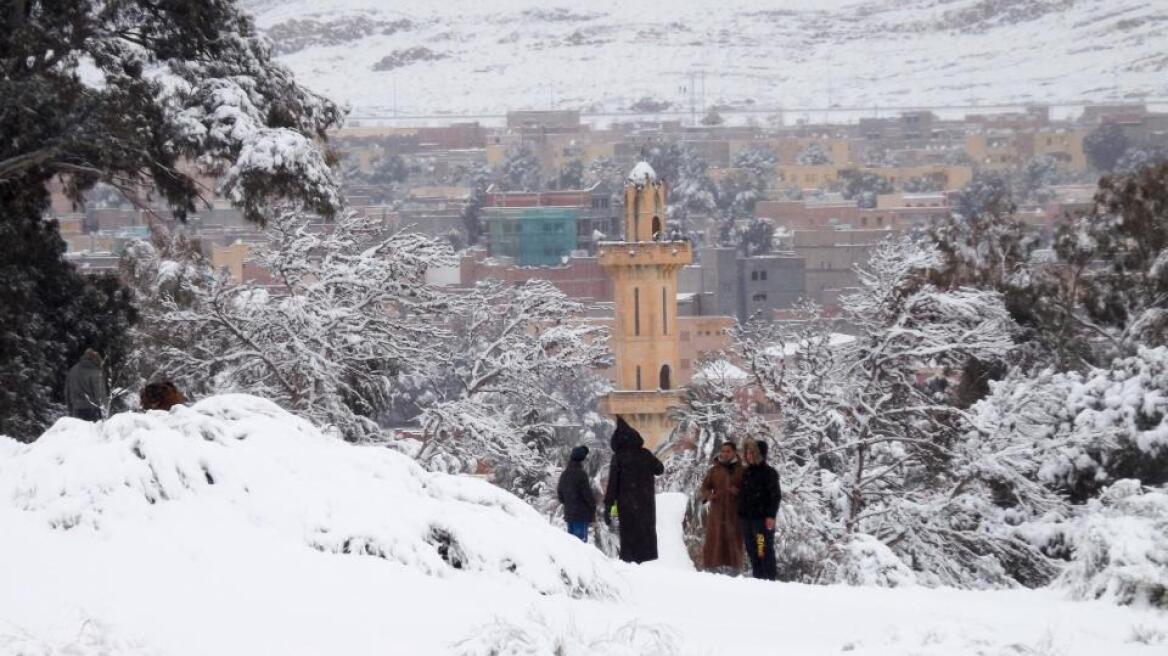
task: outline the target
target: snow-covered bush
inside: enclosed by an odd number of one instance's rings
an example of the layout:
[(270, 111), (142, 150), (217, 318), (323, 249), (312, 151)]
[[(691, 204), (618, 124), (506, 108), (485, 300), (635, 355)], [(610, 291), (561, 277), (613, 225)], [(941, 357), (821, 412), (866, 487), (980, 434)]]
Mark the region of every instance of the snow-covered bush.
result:
[(1083, 515), (1075, 524), (1071, 532), (1074, 554), (1072, 561), (1055, 583), (1069, 590), (1073, 596), (1082, 599), (1106, 598), (1122, 604), (1144, 604), (1168, 610), (1168, 490), (1145, 489), (1138, 481), (1127, 479), (1112, 484), (1098, 498), (1090, 501)]
[(890, 548), (873, 536), (862, 534), (853, 534), (838, 549), (837, 553), (826, 563), (829, 570), (827, 578), (852, 585), (891, 587), (901, 587), (916, 584), (916, 577), (910, 568), (904, 564)]
[[(606, 598), (620, 596), (622, 584), (601, 554), (555, 527), (516, 497), (479, 479), (427, 472), (411, 459), (384, 447), (353, 445), (322, 433), (310, 423), (254, 396), (230, 395), (208, 398), (190, 407), (177, 406), (170, 412), (124, 413), (98, 424), (63, 418), (33, 444), (22, 446), (0, 437), (0, 514), (16, 513), (31, 519), (13, 525), (97, 535), (132, 535), (146, 527), (168, 526), (161, 539), (200, 539), (209, 534), (228, 536), (240, 546), (274, 538), (289, 548), (377, 558), (432, 576), (447, 577), (467, 573), (524, 584), (541, 593)], [(181, 527), (166, 520), (184, 517)]]
[(533, 613), (523, 623), (500, 620), (480, 628), (453, 646), (457, 656), (676, 656), (682, 653), (680, 641), (671, 629), (654, 625), (630, 622), (606, 634), (587, 632), (572, 624), (565, 626), (554, 626), (543, 614)]
[(991, 395), (971, 409), (985, 429), (998, 435), (999, 439), (1027, 447), (1034, 459), (1014, 470), (1083, 502), (1109, 483), (1122, 478), (1136, 478), (1147, 484), (1168, 484), (1168, 391), (1168, 348), (1142, 349), (1134, 356), (1116, 360), (1111, 367), (1064, 373), (1042, 372), (1033, 376), (1014, 376), (993, 385)]

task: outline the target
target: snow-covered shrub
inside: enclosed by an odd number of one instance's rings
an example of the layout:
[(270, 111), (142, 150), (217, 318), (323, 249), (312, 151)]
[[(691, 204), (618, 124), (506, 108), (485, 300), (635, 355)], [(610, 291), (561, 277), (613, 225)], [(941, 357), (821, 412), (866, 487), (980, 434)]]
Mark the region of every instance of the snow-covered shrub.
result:
[(1135, 356), (1117, 360), (1108, 368), (1096, 368), (1083, 373), (1041, 372), (1032, 376), (1014, 376), (993, 385), (991, 395), (971, 409), (985, 432), (995, 434), (998, 440), (1028, 451), (1028, 463), (1019, 463), (1012, 471), (1070, 495), (1075, 500), (1086, 500), (1111, 481), (1133, 477), (1152, 485), (1168, 483), (1168, 391), (1168, 347), (1141, 349)]
[(903, 563), (891, 549), (875, 537), (864, 534), (853, 534), (842, 544), (827, 565), (830, 571), (827, 575), (829, 579), (853, 585), (891, 587), (901, 587), (916, 584), (916, 577), (910, 568)]
[(1106, 598), (1122, 604), (1144, 604), (1168, 610), (1168, 489), (1146, 489), (1136, 480), (1120, 480), (1108, 487), (1098, 498), (1091, 501), (1071, 532), (1074, 548), (1074, 557), (1057, 581), (1057, 585), (1068, 589), (1075, 598), (1086, 599)]
[(457, 656), (676, 656), (682, 653), (679, 638), (667, 627), (631, 622), (608, 633), (585, 632), (574, 624), (555, 626), (541, 614), (533, 613), (523, 623), (501, 620), (479, 628), (453, 646)]
[(0, 511), (27, 514), (47, 530), (81, 531), (100, 535), (135, 531), (177, 515), (204, 519), (184, 522), (182, 530), (219, 533), (241, 541), (257, 536), (275, 537), (296, 548), (380, 558), (432, 576), (453, 576), (460, 572), (521, 582), (542, 593), (607, 598), (618, 596), (622, 585), (606, 560), (595, 550), (550, 524), (529, 506), (507, 492), (475, 478), (427, 472), (411, 459), (384, 447), (353, 445), (332, 437), (268, 401), (251, 396), (231, 395), (208, 398), (190, 407), (177, 406), (170, 412), (124, 413), (97, 424), (62, 418), (34, 444), (17, 446), (0, 438)]

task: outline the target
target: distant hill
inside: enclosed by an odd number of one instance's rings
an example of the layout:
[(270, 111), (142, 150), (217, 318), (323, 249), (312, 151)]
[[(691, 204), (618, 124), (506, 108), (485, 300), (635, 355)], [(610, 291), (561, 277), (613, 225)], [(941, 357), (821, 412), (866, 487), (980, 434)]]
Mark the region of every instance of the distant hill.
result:
[(243, 0), (294, 72), (311, 87), (364, 112), (495, 114), (509, 109), (558, 107), (597, 111), (690, 110), (691, 97), (701, 106), (703, 70), (705, 104), (729, 107), (874, 107), (1108, 100), (1168, 96), (1168, 2), (1140, 0), (770, 0), (675, 0), (669, 3), (619, 2), (612, 0), (454, 0), (392, 4), (379, 0)]

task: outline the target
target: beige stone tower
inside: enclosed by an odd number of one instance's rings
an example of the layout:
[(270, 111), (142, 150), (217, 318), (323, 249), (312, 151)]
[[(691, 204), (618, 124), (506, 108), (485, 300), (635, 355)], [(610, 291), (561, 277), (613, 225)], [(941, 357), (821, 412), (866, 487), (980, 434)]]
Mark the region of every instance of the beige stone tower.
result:
[(603, 242), (599, 249), (599, 263), (614, 281), (615, 323), (611, 339), (616, 362), (616, 389), (606, 398), (604, 408), (609, 414), (622, 416), (643, 435), (648, 448), (656, 447), (667, 435), (673, 424), (667, 418), (668, 408), (677, 403), (679, 394), (676, 389), (679, 366), (679, 336), (677, 314), (677, 282), (679, 269), (692, 261), (691, 247), (687, 241), (669, 241), (666, 235), (666, 185), (646, 162), (641, 162), (630, 173), (624, 190), (625, 224), (625, 242)]

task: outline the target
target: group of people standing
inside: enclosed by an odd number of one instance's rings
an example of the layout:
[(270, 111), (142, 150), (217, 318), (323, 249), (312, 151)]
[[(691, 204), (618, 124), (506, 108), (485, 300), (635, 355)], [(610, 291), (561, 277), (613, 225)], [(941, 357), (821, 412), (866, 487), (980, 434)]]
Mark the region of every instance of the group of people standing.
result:
[[(644, 445), (642, 436), (618, 415), (617, 424), (610, 443), (613, 452), (602, 510), (603, 521), (610, 526), (615, 516), (619, 525), (620, 545), (620, 558), (626, 562), (641, 563), (658, 558), (656, 527), (655, 488), (654, 478), (664, 473), (664, 465)], [(562, 504), (569, 532), (587, 543), (588, 528), (596, 519), (596, 496), (583, 463), (589, 452), (586, 446), (577, 446), (571, 453), (569, 462), (558, 482), (557, 495)]]
[[(781, 493), (777, 471), (766, 462), (767, 443), (748, 439), (744, 444), (745, 465), (739, 460), (737, 447), (732, 441), (722, 444), (716, 461), (704, 477), (698, 494), (708, 506), (703, 562), (706, 569), (734, 573), (741, 571), (746, 553), (755, 578), (776, 580), (774, 544), (775, 528)], [(619, 519), (620, 557), (625, 562), (640, 563), (658, 558), (654, 478), (664, 472), (664, 465), (644, 446), (643, 437), (620, 416), (611, 439), (612, 455), (602, 513), (605, 523), (610, 525), (614, 516)], [(596, 519), (596, 497), (583, 463), (589, 452), (587, 447), (579, 446), (572, 450), (569, 462), (558, 482), (557, 495), (562, 504), (569, 532), (587, 543), (589, 527)]]
[(762, 441), (746, 440), (743, 446), (745, 465), (739, 459), (737, 446), (732, 442), (722, 443), (716, 461), (707, 472), (700, 487), (702, 501), (708, 504), (705, 541), (703, 545), (703, 565), (709, 570), (736, 573), (742, 569), (744, 552), (748, 556), (754, 578), (773, 580), (777, 577), (774, 543), (776, 520), (781, 498), (781, 489), (777, 471), (767, 463), (768, 444)]

